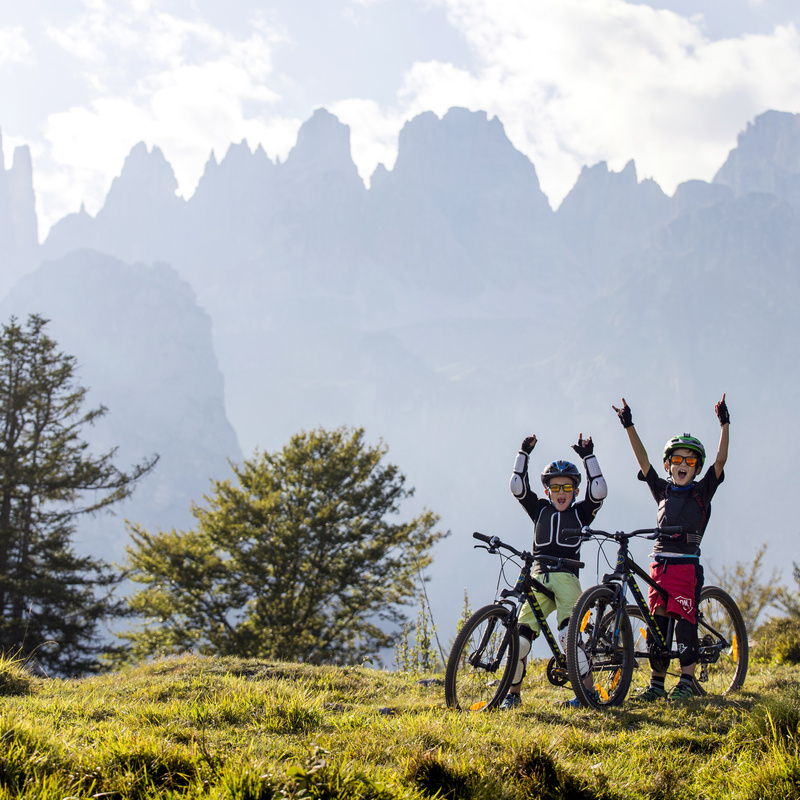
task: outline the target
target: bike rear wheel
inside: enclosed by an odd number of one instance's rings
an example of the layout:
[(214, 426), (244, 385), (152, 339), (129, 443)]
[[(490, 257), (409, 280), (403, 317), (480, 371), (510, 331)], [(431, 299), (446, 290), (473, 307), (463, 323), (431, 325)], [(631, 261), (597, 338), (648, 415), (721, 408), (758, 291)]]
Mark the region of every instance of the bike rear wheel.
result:
[(695, 695), (722, 695), (739, 688), (743, 685), (747, 672), (749, 656), (747, 633), (742, 616), (734, 600), (721, 588), (714, 586), (705, 586), (701, 591), (698, 613), (698, 631), (700, 656), (694, 684)]
[(445, 680), (445, 699), (448, 707), (471, 712), (481, 712), (493, 710), (502, 702), (510, 687), (519, 658), (519, 644), (518, 631), (514, 612), (502, 603), (482, 607), (472, 615), (458, 634), (453, 645), (447, 664)]
[[(567, 670), (573, 690), (580, 703), (584, 706), (599, 708), (619, 705), (624, 700), (630, 685), (634, 664), (633, 642), (630, 623), (624, 608), (621, 609), (619, 631), (614, 643), (614, 629), (617, 618), (616, 593), (611, 587), (599, 585), (586, 590), (577, 601), (570, 618), (566, 647)], [(583, 684), (587, 677), (591, 678), (591, 688)]]

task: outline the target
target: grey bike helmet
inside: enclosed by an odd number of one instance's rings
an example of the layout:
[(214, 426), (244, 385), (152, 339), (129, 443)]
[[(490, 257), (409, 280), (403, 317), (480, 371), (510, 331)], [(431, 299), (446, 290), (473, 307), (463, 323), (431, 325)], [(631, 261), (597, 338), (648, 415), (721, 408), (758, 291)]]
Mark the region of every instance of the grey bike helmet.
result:
[(562, 476), (571, 478), (577, 490), (580, 484), (581, 478), (581, 474), (577, 467), (573, 463), (563, 460), (558, 460), (547, 465), (541, 474), (541, 479), (545, 488), (548, 488), (551, 480), (558, 476)]
[(665, 445), (663, 453), (663, 461), (666, 462), (674, 451), (678, 449), (687, 449), (697, 454), (699, 458), (697, 469), (698, 474), (703, 466), (706, 457), (706, 453), (703, 445), (698, 439), (687, 433), (681, 435), (672, 437)]

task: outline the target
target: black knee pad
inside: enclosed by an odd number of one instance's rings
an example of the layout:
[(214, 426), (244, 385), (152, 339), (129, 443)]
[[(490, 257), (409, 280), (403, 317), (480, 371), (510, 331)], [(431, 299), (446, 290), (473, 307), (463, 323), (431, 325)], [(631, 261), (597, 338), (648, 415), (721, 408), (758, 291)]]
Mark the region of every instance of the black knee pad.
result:
[[(649, 660), (651, 668), (654, 672), (661, 673), (667, 670), (669, 663), (669, 659), (654, 658), (651, 654)], [(666, 640), (669, 620), (666, 616), (654, 615), (656, 624), (665, 640)], [(660, 645), (648, 628), (646, 635), (646, 642), (648, 646), (648, 650), (652, 653), (654, 648)]]
[(699, 651), (697, 625), (691, 623), (683, 618), (678, 618), (675, 628), (675, 637), (679, 654), (679, 661), (681, 666), (685, 667), (695, 663), (699, 660)]

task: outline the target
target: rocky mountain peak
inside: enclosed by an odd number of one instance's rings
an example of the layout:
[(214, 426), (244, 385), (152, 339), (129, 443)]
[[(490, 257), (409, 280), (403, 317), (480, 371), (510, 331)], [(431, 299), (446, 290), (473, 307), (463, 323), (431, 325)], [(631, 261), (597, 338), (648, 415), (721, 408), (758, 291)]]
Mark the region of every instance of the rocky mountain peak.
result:
[(360, 181), (355, 164), (352, 159), (350, 144), (350, 128), (324, 108), (318, 108), (309, 119), (299, 129), (296, 146), (291, 150), (283, 167), (289, 173), (306, 175), (333, 172), (341, 172)]
[(414, 184), (452, 185), (455, 194), (461, 193), (467, 186), (494, 186), (507, 183), (511, 180), (524, 180), (530, 193), (541, 194), (534, 166), (525, 155), (516, 150), (506, 135), (504, 127), (496, 116), (489, 120), (485, 111), (473, 112), (465, 108), (453, 107), (440, 119), (432, 112), (425, 112), (406, 123), (400, 133), (398, 155), (392, 175), (394, 182)]
[(144, 142), (140, 142), (134, 147), (126, 158), (120, 175), (113, 180), (103, 208), (97, 217), (109, 212), (126, 212), (133, 206), (140, 207), (144, 205), (148, 206), (154, 203), (161, 205), (177, 200), (175, 193), (179, 187), (171, 166), (164, 156), (160, 148), (155, 145), (149, 153)]
[(775, 111), (768, 111), (755, 118), (738, 137), (737, 147), (731, 151), (725, 163), (714, 177), (713, 183), (730, 187), (737, 197), (751, 192), (760, 192), (773, 194), (790, 202), (796, 213), (800, 213), (800, 114)]

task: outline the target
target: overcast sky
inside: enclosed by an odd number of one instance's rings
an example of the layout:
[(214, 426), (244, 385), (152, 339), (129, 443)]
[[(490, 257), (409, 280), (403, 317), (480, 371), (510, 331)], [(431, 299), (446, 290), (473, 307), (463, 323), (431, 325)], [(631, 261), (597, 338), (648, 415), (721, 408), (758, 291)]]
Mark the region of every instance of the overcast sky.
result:
[(95, 214), (130, 148), (139, 141), (159, 146), (173, 166), (184, 198), (192, 195), (212, 148), (220, 159), (231, 142), (261, 143), (270, 156), (284, 158), (295, 142), (297, 128), (321, 105), (351, 126), (354, 161), (366, 181), (379, 161), (392, 168), (401, 124), (426, 109), (441, 115), (454, 104), (498, 116), (515, 146), (531, 158), (554, 208), (571, 188), (582, 166), (604, 160), (616, 171), (634, 157), (640, 177), (654, 177), (668, 193), (689, 178), (711, 179), (748, 121), (769, 108), (800, 113), (800, 4), (795, 0), (666, 0), (660, 3), (617, 0), (242, 0), (222, 3), (217, 0), (0, 0), (0, 119), (7, 167), (15, 145), (30, 144), (42, 237), (54, 221), (84, 204)]

